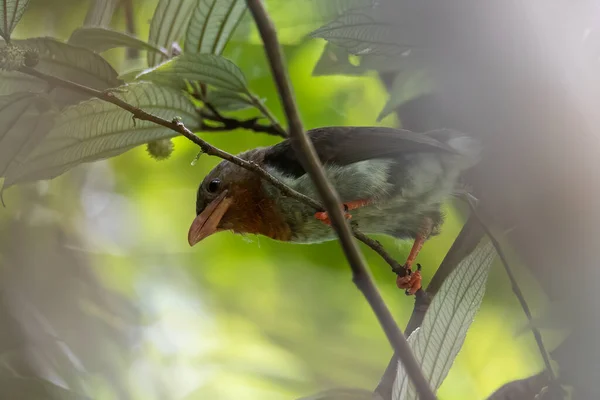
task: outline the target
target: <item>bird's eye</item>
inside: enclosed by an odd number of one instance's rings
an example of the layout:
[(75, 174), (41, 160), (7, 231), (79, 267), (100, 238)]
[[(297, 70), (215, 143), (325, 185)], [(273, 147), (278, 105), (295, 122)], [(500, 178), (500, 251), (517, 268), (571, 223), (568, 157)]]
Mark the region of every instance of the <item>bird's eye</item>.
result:
[(217, 178), (218, 179), (214, 179), (209, 183), (207, 188), (208, 192), (213, 193), (215, 193), (219, 188), (221, 184), (221, 180)]

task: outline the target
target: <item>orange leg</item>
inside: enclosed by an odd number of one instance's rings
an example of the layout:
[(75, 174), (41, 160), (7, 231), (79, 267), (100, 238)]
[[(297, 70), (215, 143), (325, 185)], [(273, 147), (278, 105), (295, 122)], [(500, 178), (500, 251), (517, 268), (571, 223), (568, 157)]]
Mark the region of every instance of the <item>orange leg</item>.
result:
[(425, 222), (422, 230), (416, 237), (406, 262), (404, 265), (406, 275), (397, 277), (397, 284), (398, 288), (405, 289), (407, 295), (414, 295), (421, 287), (422, 277), (420, 271), (420, 267), (419, 263), (417, 271), (412, 272), (412, 267), (419, 253), (428, 237), (431, 232), (432, 226), (432, 221), (428, 218)]
[(417, 271), (412, 272), (412, 269), (406, 269), (405, 276), (397, 276), (397, 286), (401, 289), (405, 289), (405, 293), (408, 295), (414, 295), (421, 287), (422, 278), (421, 273), (421, 265), (417, 263)]
[[(342, 204), (344, 209), (346, 219), (350, 219), (353, 217), (347, 212), (349, 211), (357, 209), (368, 205), (372, 203), (372, 200), (357, 200), (353, 201)], [(332, 225), (330, 220), (327, 212), (318, 212), (313, 216), (317, 219), (328, 225)]]

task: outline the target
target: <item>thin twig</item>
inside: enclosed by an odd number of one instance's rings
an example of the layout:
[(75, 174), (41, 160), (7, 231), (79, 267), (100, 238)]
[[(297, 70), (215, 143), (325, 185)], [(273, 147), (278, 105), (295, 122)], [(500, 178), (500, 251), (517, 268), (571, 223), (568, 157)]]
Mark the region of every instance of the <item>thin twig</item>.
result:
[(247, 0), (247, 4), (254, 19), (262, 39), (272, 72), (289, 125), (291, 145), (303, 162), (303, 166), (314, 182), (336, 231), (353, 272), (353, 280), (365, 297), (376, 315), (390, 342), (405, 367), (407, 372), (422, 400), (432, 400), (436, 398), (421, 370), (405, 338), (398, 327), (375, 285), (368, 271), (363, 257), (356, 243), (352, 237), (352, 232), (342, 212), (340, 198), (326, 177), (322, 165), (310, 140), (304, 131), (283, 59), (275, 28), (267, 13), (261, 0)]
[[(199, 146), (204, 154), (215, 156), (233, 163), (257, 174), (277, 188), (284, 194), (314, 208), (317, 211), (323, 211), (324, 207), (317, 201), (289, 187), (255, 163), (247, 161), (214, 147), (197, 136), (180, 122), (166, 120), (148, 113), (116, 97), (109, 91), (99, 91), (77, 83), (46, 74), (29, 67), (22, 67), (19, 71), (39, 78), (54, 86), (60, 86), (89, 95), (111, 103), (131, 113), (135, 118), (152, 122), (177, 132)], [(372, 240), (355, 229), (354, 232), (357, 238), (372, 248), (385, 259), (393, 269), (399, 264), (380, 246), (372, 246)], [(201, 129), (208, 131), (224, 131), (221, 127), (205, 127)]]
[(269, 110), (263, 103), (259, 98), (252, 94), (250, 97), (253, 105), (268, 119), (271, 124), (282, 137), (288, 137), (287, 131), (283, 129), (279, 123)]
[(391, 267), (393, 272), (400, 276), (404, 276), (406, 269), (392, 257), (386, 252), (383, 246), (380, 242), (369, 237), (357, 229), (353, 227), (352, 231), (355, 237), (359, 240), (365, 244), (382, 257)]
[(472, 213), (478, 221), (494, 246), (508, 276), (511, 283), (512, 289), (530, 323), (530, 326), (548, 373), (552, 380), (556, 379), (550, 360), (539, 331), (534, 325), (532, 315), (528, 305), (515, 277), (500, 244), (478, 213), (470, 198), (465, 198), (470, 208)]
[(223, 129), (217, 129), (212, 131), (221, 130), (226, 131), (241, 128), (284, 138), (288, 137), (287, 133), (280, 125), (264, 105), (256, 98), (252, 96), (252, 104), (272, 123), (269, 125), (263, 125), (259, 123), (257, 117), (245, 120), (240, 120), (233, 118), (228, 118), (221, 114), (218, 110), (211, 102), (207, 101), (206, 85), (200, 83), (200, 87), (191, 95), (195, 98), (203, 102), (205, 107), (210, 111), (210, 115), (203, 109), (200, 110), (200, 115), (205, 119), (223, 124)]
[(288, 135), (283, 135), (277, 127), (273, 125), (263, 125), (258, 122), (259, 118), (256, 117), (248, 119), (242, 120), (226, 117), (221, 114), (213, 107), (209, 103), (205, 103), (206, 107), (210, 109), (210, 114), (206, 113), (205, 111), (200, 113), (203, 118), (221, 124), (220, 126), (212, 126), (204, 124), (201, 130), (210, 131), (231, 131), (237, 129), (244, 129), (251, 130), (258, 133), (263, 133), (275, 136), (284, 137)]

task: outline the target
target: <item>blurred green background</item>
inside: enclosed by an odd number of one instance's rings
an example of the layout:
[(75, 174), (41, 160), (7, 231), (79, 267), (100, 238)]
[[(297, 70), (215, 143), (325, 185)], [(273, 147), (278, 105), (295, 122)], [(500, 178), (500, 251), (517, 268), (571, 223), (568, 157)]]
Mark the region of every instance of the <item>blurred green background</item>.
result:
[[(149, 157), (143, 146), (113, 159), (80, 166), (55, 180), (10, 189), (3, 195), (7, 206), (0, 211), (0, 257), (3, 293), (0, 314), (2, 330), (0, 354), (6, 365), (18, 365), (58, 384), (99, 399), (292, 399), (331, 387), (346, 386), (374, 389), (391, 355), (391, 349), (369, 307), (351, 281), (350, 271), (337, 242), (314, 245), (294, 245), (275, 242), (263, 237), (240, 237), (227, 232), (212, 236), (193, 249), (188, 246), (185, 235), (194, 215), (196, 185), (219, 160), (205, 155), (192, 167), (198, 148), (180, 137), (170, 160), (158, 162)], [(525, 321), (501, 268), (495, 264), (483, 306), (469, 332), (466, 343), (438, 395), (443, 400), (484, 398), (504, 382), (538, 372), (542, 365), (529, 334), (514, 335)], [(329, 125), (373, 125), (388, 96), (375, 74), (362, 77), (311, 77), (311, 72), (325, 44), (304, 37), (314, 25), (308, 2), (267, 1), (279, 29), (301, 113), (307, 128)], [(71, 0), (33, 0), (14, 37), (55, 36), (64, 39), (82, 22), (90, 2)], [(279, 119), (284, 120), (258, 37), (248, 24), (242, 25), (224, 54), (242, 67), (253, 91), (261, 96)], [(362, 246), (379, 288), (401, 327), (405, 327), (414, 302), (395, 287), (395, 277), (384, 262)], [(427, 243), (419, 259), (427, 284), (460, 229), (462, 218), (449, 203), (443, 234)], [(201, 134), (209, 142), (232, 153), (277, 142), (278, 138), (242, 131)], [(137, 35), (145, 40), (156, 1), (134, 1)], [(144, 53), (136, 60), (126, 60), (124, 49), (104, 54), (119, 73), (144, 66)], [(411, 244), (378, 237), (398, 260), (405, 259)], [(124, 31), (123, 11), (117, 11), (112, 27)], [(530, 295), (532, 308), (538, 311), (542, 300)], [(398, 126), (393, 116), (382, 121), (383, 125)]]

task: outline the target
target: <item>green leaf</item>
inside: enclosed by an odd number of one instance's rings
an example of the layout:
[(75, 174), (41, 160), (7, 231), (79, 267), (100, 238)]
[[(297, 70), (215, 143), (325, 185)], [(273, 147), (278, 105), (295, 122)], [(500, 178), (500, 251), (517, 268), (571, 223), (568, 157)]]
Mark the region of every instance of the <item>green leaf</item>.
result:
[(185, 38), (184, 51), (188, 53), (202, 53), (221, 54), (230, 37), (242, 18), (247, 8), (245, 0), (199, 0), (191, 17)]
[(2, 177), (13, 160), (23, 155), (26, 150), (26, 145), (32, 136), (41, 140), (40, 136), (49, 131), (51, 127), (51, 121), (44, 119), (43, 124), (40, 118), (40, 113), (39, 108), (44, 106), (40, 103), (44, 100), (34, 93), (23, 92), (0, 97), (0, 175)]
[(31, 378), (11, 376), (5, 373), (0, 374), (0, 398), (4, 399), (25, 400), (90, 400), (90, 398), (76, 393), (62, 387), (56, 385), (49, 381), (37, 378)]
[[(196, 4), (198, 0), (160, 0), (153, 16), (151, 23), (148, 42), (153, 43), (170, 51), (173, 43), (178, 41), (182, 34), (183, 30), (186, 26)], [(154, 52), (149, 52), (147, 55), (148, 65), (152, 67), (166, 58)]]
[(110, 25), (112, 18), (119, 0), (93, 0), (87, 13), (85, 18), (84, 25), (87, 26), (106, 26)]
[(354, 9), (362, 9), (369, 6), (373, 3), (373, 0), (330, 0), (326, 1), (318, 0), (312, 0), (313, 6), (318, 14), (319, 15), (329, 19), (337, 17), (344, 13)]
[[(104, 90), (115, 87), (121, 84), (114, 69), (100, 56), (87, 49), (64, 43), (51, 38), (35, 38), (31, 39), (13, 41), (18, 47), (33, 49), (39, 54), (39, 62), (34, 69), (38, 71), (100, 90)], [(27, 88), (20, 88), (15, 84), (0, 82), (0, 93), (7, 94), (16, 90), (21, 91), (30, 89), (40, 93), (48, 90), (48, 85), (41, 80), (16, 72), (8, 75), (27, 83)], [(53, 98), (61, 104), (72, 104), (90, 97), (64, 88), (57, 88), (53, 90)], [(6, 75), (3, 71), (2, 76)]]
[(61, 42), (52, 38), (35, 38), (17, 42), (19, 46), (35, 50), (39, 52), (40, 61), (35, 68), (42, 72), (88, 86), (98, 90), (103, 90), (117, 86), (121, 83), (117, 78), (117, 73), (108, 62), (100, 56), (85, 48)]
[(206, 101), (220, 111), (237, 111), (249, 108), (254, 107), (254, 105), (250, 99), (243, 95), (235, 92), (227, 91), (209, 91), (207, 95)]
[[(488, 242), (478, 246), (470, 255), (466, 257), (448, 277), (432, 301), (425, 316), (421, 327), (407, 339), (424, 375), (435, 392), (442, 383), (462, 346), (471, 323), (481, 304), (485, 291), (489, 271), (496, 254), (493, 245)], [(401, 363), (399, 363), (392, 399), (397, 400), (417, 400), (417, 394)]]
[(167, 51), (156, 46), (141, 40), (131, 35), (100, 27), (84, 27), (75, 30), (71, 35), (68, 41), (69, 44), (84, 47), (99, 53), (115, 48), (122, 47), (127, 47), (159, 53), (167, 57)]
[(380, 121), (395, 110), (396, 108), (409, 101), (424, 94), (427, 94), (433, 91), (434, 85), (433, 80), (428, 70), (421, 68), (415, 68), (407, 66), (405, 70), (399, 72), (395, 78), (392, 85), (390, 98), (379, 115), (376, 121)]
[(123, 81), (123, 82), (130, 83), (135, 81), (137, 76), (146, 71), (146, 68), (135, 68), (133, 69), (125, 72), (119, 75), (118, 78)]
[(398, 36), (398, 29), (396, 25), (390, 22), (377, 18), (377, 14), (371, 6), (366, 8), (350, 10), (324, 26), (312, 32), (310, 35), (315, 38), (323, 38), (329, 42), (346, 49), (352, 54), (363, 55), (367, 54), (378, 55), (399, 55), (405, 52), (411, 48), (410, 46), (399, 42), (401, 36)]
[[(147, 121), (134, 120), (132, 114), (110, 103), (97, 99), (92, 99), (66, 109), (58, 116), (53, 128), (23, 162), (7, 171), (5, 185), (7, 187), (19, 182), (53, 178), (65, 172), (78, 164), (113, 157), (137, 146), (155, 140), (174, 137), (178, 133)], [(167, 87), (162, 87), (149, 83), (136, 83), (121, 88), (113, 94), (128, 103), (156, 116), (169, 120), (179, 117), (186, 126), (193, 130), (199, 128), (199, 120), (194, 106), (184, 93)]]
[(303, 397), (297, 400), (374, 400), (374, 393), (371, 391), (363, 389), (347, 388), (337, 388), (320, 392), (316, 394), (307, 397)]
[(3, 0), (2, 5), (0, 5), (0, 34), (7, 42), (10, 41), (10, 36), (23, 14), (30, 0)]
[(151, 69), (139, 75), (138, 80), (150, 81), (162, 85), (170, 86), (184, 90), (187, 88), (187, 82), (198, 82), (213, 86), (217, 88), (244, 93), (248, 93), (245, 77), (239, 68), (233, 63), (227, 59), (220, 56), (208, 54), (182, 54)]
[(43, 93), (48, 89), (48, 85), (43, 81), (37, 78), (14, 71), (4, 71), (0, 70), (0, 96), (2, 96), (19, 92), (28, 91), (39, 93)]

